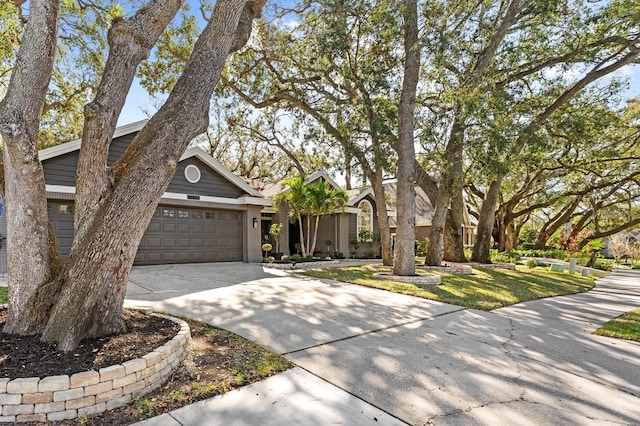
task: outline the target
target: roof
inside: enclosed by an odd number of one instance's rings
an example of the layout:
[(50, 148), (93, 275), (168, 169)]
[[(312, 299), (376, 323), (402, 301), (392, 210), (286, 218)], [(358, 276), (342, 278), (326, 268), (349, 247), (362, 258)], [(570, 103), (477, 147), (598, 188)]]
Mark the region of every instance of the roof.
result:
[[(420, 227), (429, 226), (431, 225), (434, 213), (434, 208), (425, 192), (417, 185), (415, 186), (416, 196), (416, 205), (415, 226)], [(395, 228), (397, 225), (397, 219), (395, 214), (396, 210), (397, 182), (392, 182), (384, 184), (385, 192), (387, 195), (387, 210), (393, 212), (389, 217), (390, 226)]]
[[(201, 148), (197, 147), (191, 147), (185, 152), (179, 160), (182, 161), (192, 157), (196, 157), (206, 164), (213, 170), (238, 187), (250, 195), (256, 197), (262, 197), (261, 193), (252, 187), (242, 179), (227, 169), (227, 168)], [(39, 151), (39, 158), (42, 161), (79, 150), (81, 145), (81, 138), (75, 140), (48, 148)], [(147, 119), (116, 128), (114, 132), (113, 139), (140, 131), (145, 126), (148, 121)]]

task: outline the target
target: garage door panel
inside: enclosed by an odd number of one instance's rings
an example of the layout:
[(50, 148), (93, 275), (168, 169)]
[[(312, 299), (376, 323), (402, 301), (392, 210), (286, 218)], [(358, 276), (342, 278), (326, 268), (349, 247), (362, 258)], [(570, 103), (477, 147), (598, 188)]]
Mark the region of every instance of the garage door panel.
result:
[(147, 248), (154, 249), (161, 248), (162, 246), (162, 238), (160, 237), (148, 237), (143, 239), (145, 242), (145, 247)]
[(153, 264), (199, 262), (234, 261), (242, 260), (243, 243), (242, 232), (242, 212), (189, 208), (173, 208), (161, 205), (152, 219), (139, 247), (139, 253), (136, 257), (136, 264)]

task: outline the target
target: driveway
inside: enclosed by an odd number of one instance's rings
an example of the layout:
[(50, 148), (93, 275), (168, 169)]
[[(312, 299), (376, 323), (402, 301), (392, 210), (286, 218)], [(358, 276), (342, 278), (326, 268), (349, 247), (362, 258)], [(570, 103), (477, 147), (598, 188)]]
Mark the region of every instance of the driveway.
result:
[[(334, 387), (336, 395), (343, 393), (388, 416), (386, 420), (411, 424), (640, 424), (640, 344), (593, 336), (591, 332), (609, 319), (640, 305), (640, 273), (618, 272), (598, 281), (597, 288), (587, 293), (529, 302), (488, 313), (363, 287), (310, 278), (247, 264), (209, 264), (133, 268), (127, 303), (194, 317), (254, 340), (284, 355), (300, 366), (304, 374), (323, 379)], [(308, 404), (320, 406), (331, 403), (321, 398), (309, 398)], [(376, 424), (372, 416), (359, 418), (358, 424)], [(281, 423), (287, 423), (286, 413), (279, 413)]]

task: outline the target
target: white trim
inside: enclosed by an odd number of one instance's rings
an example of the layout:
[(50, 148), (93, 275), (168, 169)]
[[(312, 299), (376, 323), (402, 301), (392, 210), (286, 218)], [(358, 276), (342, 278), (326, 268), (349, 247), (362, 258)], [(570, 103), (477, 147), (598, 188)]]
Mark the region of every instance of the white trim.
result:
[(267, 207), (272, 201), (267, 199), (258, 197), (246, 197), (234, 198), (216, 197), (199, 195), (197, 200), (189, 199), (186, 194), (180, 193), (165, 192), (162, 196), (163, 199), (171, 200), (180, 200), (197, 201), (211, 203), (235, 205), (255, 205), (259, 206), (266, 205)]
[(258, 191), (254, 189), (239, 177), (230, 171), (214, 158), (201, 148), (197, 147), (191, 147), (183, 155), (180, 160), (181, 161), (195, 156), (205, 163), (211, 168), (223, 176), (227, 180), (254, 197), (261, 198), (263, 197)]
[(335, 213), (344, 213), (357, 214), (361, 212), (361, 210), (356, 207), (346, 207), (341, 211)]
[(368, 195), (372, 195), (374, 191), (370, 187), (365, 189), (359, 194), (348, 202), (349, 207), (350, 206), (354, 206), (360, 201)]
[(67, 193), (71, 194), (75, 194), (76, 190), (76, 187), (57, 185), (51, 185), (47, 184), (46, 187), (46, 191), (48, 192)]
[[(374, 211), (373, 206), (369, 200), (363, 200), (358, 203), (358, 208), (361, 212), (357, 214), (356, 221), (356, 234), (359, 239), (360, 232), (364, 232), (365, 230), (361, 230), (359, 220), (360, 217), (368, 217), (369, 226), (367, 231), (370, 233), (373, 233), (374, 225)], [(363, 202), (367, 204), (370, 210), (369, 212), (365, 213), (360, 206)]]
[(304, 181), (304, 185), (307, 185), (321, 178), (323, 178), (328, 182), (335, 188), (338, 189), (342, 189), (340, 185), (328, 175), (326, 171), (322, 170), (318, 171), (317, 171), (310, 176)]
[[(81, 139), (76, 139), (76, 140), (68, 142), (48, 148), (39, 151), (39, 159), (42, 161), (72, 152), (80, 149), (81, 145)], [(112, 137), (112, 139), (130, 134), (141, 130), (149, 120), (146, 119), (116, 128)]]

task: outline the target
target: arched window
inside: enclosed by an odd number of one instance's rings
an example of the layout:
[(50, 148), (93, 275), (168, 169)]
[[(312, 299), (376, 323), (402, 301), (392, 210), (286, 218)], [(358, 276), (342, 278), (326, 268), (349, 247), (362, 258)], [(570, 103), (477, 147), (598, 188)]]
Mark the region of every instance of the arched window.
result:
[(373, 210), (372, 206), (370, 202), (366, 200), (362, 200), (358, 205), (360, 211), (357, 215), (357, 232), (358, 238), (361, 234), (361, 232), (367, 232), (372, 235), (373, 231)]

